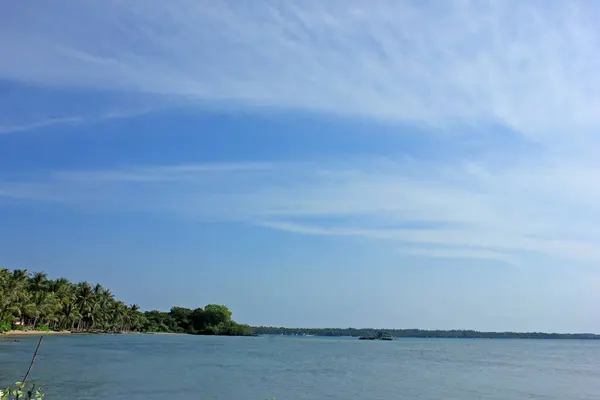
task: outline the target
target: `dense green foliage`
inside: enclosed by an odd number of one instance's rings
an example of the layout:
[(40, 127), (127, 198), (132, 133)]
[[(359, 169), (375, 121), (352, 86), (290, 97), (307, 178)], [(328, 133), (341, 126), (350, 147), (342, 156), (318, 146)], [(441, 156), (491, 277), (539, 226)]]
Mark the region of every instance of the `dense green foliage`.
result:
[(170, 312), (151, 311), (141, 312), (139, 306), (135, 304), (128, 306), (123, 302), (115, 299), (111, 291), (98, 284), (93, 286), (87, 282), (73, 283), (64, 278), (54, 280), (48, 279), (46, 274), (40, 272), (31, 274), (25, 270), (14, 270), (0, 269), (0, 332), (12, 329), (34, 329), (42, 331), (55, 330), (111, 332), (125, 332), (129, 331), (148, 332), (171, 332), (225, 335), (250, 335), (249, 326), (236, 324), (231, 318), (231, 313), (225, 306), (209, 304), (204, 308), (188, 309), (174, 306)]
[(181, 307), (173, 307), (169, 312), (151, 311), (144, 313), (144, 323), (142, 326), (142, 330), (150, 332), (173, 332), (212, 335), (226, 335), (243, 336), (251, 334), (249, 326), (238, 324), (231, 319), (231, 313), (226, 306), (210, 304), (203, 308), (190, 309)]
[[(482, 332), (470, 330), (431, 330), (409, 329), (385, 329), (386, 332), (395, 337), (414, 338), (481, 338), (504, 339), (520, 338), (527, 339), (600, 339), (600, 335), (590, 334), (586, 333), (580, 334), (566, 334), (535, 332), (526, 333), (512, 332)], [(374, 336), (378, 330), (374, 329), (336, 328), (294, 328), (272, 327), (252, 327), (252, 332), (256, 334), (297, 335), (336, 336)]]

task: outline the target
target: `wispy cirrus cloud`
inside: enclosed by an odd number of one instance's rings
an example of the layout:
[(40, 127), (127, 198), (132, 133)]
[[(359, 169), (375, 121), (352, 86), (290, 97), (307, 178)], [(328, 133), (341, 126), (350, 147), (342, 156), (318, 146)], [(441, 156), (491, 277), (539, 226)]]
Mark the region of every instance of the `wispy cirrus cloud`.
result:
[(450, 125), (499, 123), (537, 139), (560, 142), (568, 130), (571, 136), (587, 135), (600, 124), (600, 82), (595, 78), (600, 62), (596, 51), (600, 36), (597, 26), (598, 8), (592, 2), (498, 1), (487, 2), (463, 0), (443, 2), (400, 1), (305, 1), (245, 3), (219, 0), (206, 4), (193, 1), (134, 0), (126, 2), (111, 0), (98, 4), (70, 4), (67, 8), (24, 1), (10, 4), (0, 20), (0, 79), (56, 87), (148, 93), (208, 107), (229, 108), (236, 106), (298, 109), (392, 121), (424, 123), (444, 128)]
[[(521, 166), (499, 170), (459, 163), (451, 166), (434, 167), (424, 164), (417, 175), (409, 173), (420, 162), (364, 160), (350, 169), (336, 164), (292, 163), (265, 164), (259, 163), (180, 165), (141, 167), (104, 171), (57, 172), (16, 184), (0, 183), (0, 197), (21, 198), (36, 201), (55, 201), (98, 212), (140, 212), (201, 221), (234, 221), (297, 234), (351, 237), (382, 241), (406, 247), (406, 254), (437, 257), (484, 258), (524, 265), (523, 253), (572, 261), (599, 262), (600, 254), (597, 244), (599, 213), (594, 201), (599, 190), (591, 183), (599, 173), (597, 169), (558, 170), (530, 167), (527, 174), (522, 173)], [(561, 183), (564, 177), (571, 184), (567, 191)], [(569, 179), (574, 174), (579, 175), (579, 180)]]
[[(595, 77), (600, 65), (596, 50), (600, 41), (599, 8), (591, 2), (450, 1), (446, 2), (401, 1), (269, 1), (248, 3), (218, 0), (203, 5), (195, 1), (109, 0), (100, 4), (74, 3), (63, 9), (55, 4), (12, 2), (0, 19), (0, 79), (20, 85), (71, 90), (152, 99), (153, 104), (164, 102), (220, 109), (243, 108), (270, 110), (291, 109), (396, 123), (422, 124), (439, 131), (471, 126), (471, 133), (490, 137), (506, 133), (489, 127), (500, 126), (539, 145), (540, 151), (495, 166), (484, 156), (477, 162), (467, 158), (446, 163), (403, 160), (363, 160), (348, 167), (331, 162), (305, 163), (143, 166), (92, 171), (66, 171), (42, 174), (29, 181), (0, 183), (0, 196), (58, 201), (90, 209), (161, 213), (181, 218), (237, 221), (300, 234), (348, 236), (428, 247), (436, 254), (518, 260), (524, 252), (571, 260), (600, 261), (596, 248), (600, 213), (596, 200), (600, 194), (597, 178), (600, 167), (594, 151), (600, 144), (594, 132), (600, 127), (600, 81)], [(60, 117), (22, 122), (23, 130), (57, 122), (74, 123), (73, 119)], [(408, 222), (430, 223), (428, 228), (398, 227)], [(105, 111), (109, 101), (89, 106)]]
[(26, 131), (50, 126), (54, 125), (65, 124), (76, 124), (81, 122), (84, 120), (80, 117), (62, 117), (60, 118), (56, 118), (43, 120), (17, 125), (0, 125), (0, 134), (12, 133)]
[[(31, 116), (21, 116), (15, 119), (14, 115), (1, 115), (0, 134), (9, 134), (28, 131), (56, 126), (75, 126), (88, 123), (94, 123), (119, 119), (137, 117), (150, 113), (153, 109), (149, 108), (143, 109), (136, 107), (123, 110), (102, 112), (86, 110), (85, 114), (75, 116), (57, 117), (42, 118), (36, 117), (31, 120)], [(20, 105), (26, 109), (27, 105)], [(15, 108), (15, 104), (11, 107)], [(44, 114), (44, 110), (40, 113)]]
[(126, 182), (138, 182), (173, 181), (181, 183), (187, 180), (197, 180), (200, 176), (214, 175), (233, 172), (246, 172), (268, 170), (273, 166), (268, 163), (263, 163), (255, 162), (253, 163), (223, 163), (201, 164), (181, 164), (164, 166), (136, 167), (110, 171), (62, 171), (56, 172), (52, 175), (59, 180), (68, 182), (76, 181), (107, 182), (121, 183)]

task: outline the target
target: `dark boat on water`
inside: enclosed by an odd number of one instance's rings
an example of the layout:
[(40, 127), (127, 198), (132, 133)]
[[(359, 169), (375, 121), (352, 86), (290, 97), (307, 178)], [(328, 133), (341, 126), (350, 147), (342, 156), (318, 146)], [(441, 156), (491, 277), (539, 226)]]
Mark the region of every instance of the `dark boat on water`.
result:
[(389, 341), (393, 340), (393, 337), (389, 334), (385, 332), (381, 332), (377, 332), (375, 336), (361, 336), (360, 335), (359, 340), (385, 340)]

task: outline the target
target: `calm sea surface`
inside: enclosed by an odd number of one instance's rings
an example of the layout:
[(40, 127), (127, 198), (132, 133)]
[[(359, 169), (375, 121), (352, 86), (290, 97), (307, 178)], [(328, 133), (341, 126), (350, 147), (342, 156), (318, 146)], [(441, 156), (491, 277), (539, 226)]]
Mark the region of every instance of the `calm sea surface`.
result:
[[(283, 337), (230, 338), (175, 335), (75, 335), (71, 336), (45, 336), (32, 378), (46, 389), (48, 399), (188, 399), (263, 400), (275, 396), (277, 400), (298, 399), (325, 399), (338, 400), (361, 399), (426, 399), (431, 400), (504, 399), (562, 399), (567, 400), (600, 399), (600, 341), (403, 339), (391, 342), (363, 341), (347, 338)], [(0, 338), (0, 376), (3, 385), (23, 378), (37, 341), (37, 337), (9, 338)]]

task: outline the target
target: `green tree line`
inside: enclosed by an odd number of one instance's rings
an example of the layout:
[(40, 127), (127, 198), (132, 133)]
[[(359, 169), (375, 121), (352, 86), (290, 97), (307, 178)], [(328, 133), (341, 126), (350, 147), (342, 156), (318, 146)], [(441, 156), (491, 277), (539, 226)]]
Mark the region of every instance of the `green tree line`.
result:
[(43, 272), (30, 273), (26, 270), (17, 270), (0, 269), (0, 332), (12, 329), (65, 330), (77, 332), (169, 332), (220, 335), (251, 335), (249, 326), (235, 323), (231, 318), (232, 314), (226, 306), (210, 304), (203, 308), (190, 309), (174, 306), (169, 312), (155, 311), (142, 312), (137, 304), (127, 305), (122, 301), (117, 300), (110, 290), (100, 284), (92, 285), (87, 282), (74, 283), (65, 278), (51, 279)]
[(149, 311), (144, 313), (144, 321), (142, 327), (142, 331), (153, 332), (170, 332), (213, 335), (248, 336), (252, 334), (249, 326), (237, 323), (231, 319), (232, 313), (228, 308), (222, 305), (209, 304), (203, 308), (192, 309), (180, 307), (173, 307), (169, 312)]
[(461, 338), (516, 339), (577, 339), (581, 340), (590, 339), (600, 339), (600, 335), (588, 333), (577, 333), (567, 334), (536, 332), (483, 332), (472, 330), (432, 330), (410, 329), (373, 329), (367, 328), (363, 329), (349, 328), (299, 328), (267, 327), (261, 326), (251, 328), (253, 333), (259, 335), (304, 335), (327, 336), (347, 336), (345, 337), (373, 336), (379, 331), (384, 331), (395, 337), (402, 338)]

